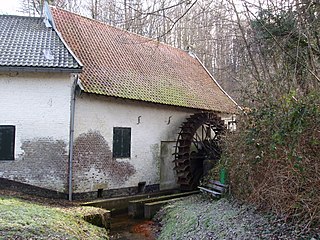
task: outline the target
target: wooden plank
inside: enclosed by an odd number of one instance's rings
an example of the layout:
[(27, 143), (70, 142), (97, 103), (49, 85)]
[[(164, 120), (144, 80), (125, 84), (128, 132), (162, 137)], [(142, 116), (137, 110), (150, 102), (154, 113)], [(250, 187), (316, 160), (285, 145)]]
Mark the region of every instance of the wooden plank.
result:
[(223, 193), (227, 190), (225, 188), (218, 185), (212, 184), (208, 183), (210, 184), (205, 185), (205, 187), (207, 187), (215, 191), (217, 191)]
[(223, 195), (219, 192), (217, 192), (204, 187), (199, 187), (201, 186), (197, 187), (201, 190), (212, 193), (213, 194), (216, 196), (218, 196)]
[(228, 185), (222, 184), (221, 182), (213, 180), (209, 180), (210, 183), (213, 184), (226, 188), (228, 188)]

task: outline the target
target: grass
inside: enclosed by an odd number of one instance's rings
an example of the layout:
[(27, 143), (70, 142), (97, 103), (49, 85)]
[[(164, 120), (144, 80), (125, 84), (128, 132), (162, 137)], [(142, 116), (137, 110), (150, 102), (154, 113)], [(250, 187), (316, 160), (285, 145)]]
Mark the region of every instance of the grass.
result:
[(97, 227), (83, 220), (81, 212), (69, 210), (57, 207), (45, 206), (27, 201), (22, 200), (12, 197), (0, 196), (0, 239), (86, 239), (91, 240), (102, 239), (108, 239), (107, 232), (104, 228)]

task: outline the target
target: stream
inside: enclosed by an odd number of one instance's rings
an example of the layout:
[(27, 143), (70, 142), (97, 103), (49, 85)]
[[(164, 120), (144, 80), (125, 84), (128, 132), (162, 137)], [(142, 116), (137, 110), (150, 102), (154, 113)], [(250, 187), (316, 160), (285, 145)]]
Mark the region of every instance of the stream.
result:
[(110, 240), (155, 240), (156, 238), (156, 233), (157, 229), (156, 225), (153, 221), (142, 219), (135, 219), (129, 218), (127, 214), (120, 214), (122, 215), (117, 215), (111, 218)]

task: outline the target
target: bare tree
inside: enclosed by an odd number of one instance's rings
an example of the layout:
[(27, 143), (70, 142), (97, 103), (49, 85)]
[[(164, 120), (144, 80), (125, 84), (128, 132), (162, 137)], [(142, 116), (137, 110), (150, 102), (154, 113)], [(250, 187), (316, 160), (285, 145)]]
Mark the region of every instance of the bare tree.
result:
[[(24, 13), (28, 14), (30, 16), (36, 16), (41, 15), (43, 6), (45, 0), (20, 0), (21, 11)], [(79, 13), (81, 9), (82, 1), (83, 0), (47, 0), (47, 2), (51, 5), (56, 6), (63, 9), (66, 9), (73, 12)]]

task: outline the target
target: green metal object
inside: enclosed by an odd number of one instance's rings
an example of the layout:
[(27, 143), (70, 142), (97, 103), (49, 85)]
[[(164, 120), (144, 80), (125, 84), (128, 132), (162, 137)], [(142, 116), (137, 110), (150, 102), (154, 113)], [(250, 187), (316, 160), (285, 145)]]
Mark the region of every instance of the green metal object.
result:
[(220, 183), (225, 184), (226, 184), (226, 169), (222, 168), (220, 171)]

